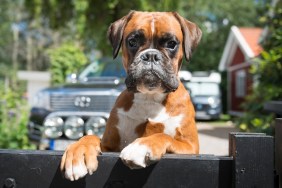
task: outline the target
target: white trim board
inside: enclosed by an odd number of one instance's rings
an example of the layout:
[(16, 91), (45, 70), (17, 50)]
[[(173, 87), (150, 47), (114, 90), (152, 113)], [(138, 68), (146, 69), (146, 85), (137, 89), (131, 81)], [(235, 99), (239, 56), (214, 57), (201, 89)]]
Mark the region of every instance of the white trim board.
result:
[(237, 45), (241, 50), (245, 57), (245, 60), (252, 58), (256, 55), (254, 53), (243, 36), (238, 27), (234, 26), (232, 26), (226, 43), (224, 49), (222, 57), (220, 61), (219, 68), (218, 66), (219, 71), (223, 71), (227, 69), (228, 66), (233, 58), (237, 48), (236, 49)]

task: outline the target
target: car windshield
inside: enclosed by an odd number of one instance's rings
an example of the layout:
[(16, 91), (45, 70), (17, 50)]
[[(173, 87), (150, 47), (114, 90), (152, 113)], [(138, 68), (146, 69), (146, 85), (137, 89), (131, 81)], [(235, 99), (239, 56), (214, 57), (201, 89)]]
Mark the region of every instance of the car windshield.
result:
[(125, 72), (123, 67), (122, 62), (118, 62), (111, 60), (107, 60), (109, 59), (103, 60), (104, 59), (97, 61), (96, 61), (87, 66), (79, 75), (79, 80), (82, 80), (95, 77), (117, 77), (122, 78), (126, 76), (126, 72)]
[(213, 95), (215, 96), (220, 94), (219, 85), (216, 83), (198, 82), (186, 82), (184, 85), (189, 91), (192, 97), (193, 96), (198, 96)]

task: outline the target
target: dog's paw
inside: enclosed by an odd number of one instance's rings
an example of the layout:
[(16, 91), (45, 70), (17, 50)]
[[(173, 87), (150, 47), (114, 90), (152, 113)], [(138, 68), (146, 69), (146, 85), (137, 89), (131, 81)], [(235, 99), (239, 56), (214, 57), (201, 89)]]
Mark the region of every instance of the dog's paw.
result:
[(61, 165), (60, 167), (62, 172), (64, 173), (65, 178), (66, 178), (72, 181), (77, 180), (83, 177), (88, 173), (91, 175), (97, 169), (98, 165), (97, 156), (100, 152), (100, 140), (95, 136), (86, 136), (82, 138), (79, 141), (68, 146), (62, 158)]
[(143, 144), (141, 144), (137, 141), (133, 142), (135, 143), (130, 144), (121, 151), (120, 157), (124, 164), (129, 167), (129, 168), (134, 169), (144, 168), (149, 165), (160, 160), (160, 157), (154, 156), (152, 150), (147, 145)]

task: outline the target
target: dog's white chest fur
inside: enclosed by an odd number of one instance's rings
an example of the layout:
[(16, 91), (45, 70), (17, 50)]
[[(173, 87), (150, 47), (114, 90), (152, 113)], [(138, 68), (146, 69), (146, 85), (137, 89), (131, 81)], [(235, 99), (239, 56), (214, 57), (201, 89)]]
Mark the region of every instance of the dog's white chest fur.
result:
[(138, 136), (136, 132), (136, 127), (147, 121), (157, 123), (162, 123), (164, 126), (164, 133), (169, 135), (173, 137), (175, 134), (175, 128), (179, 127), (181, 120), (182, 122), (183, 115), (174, 116), (170, 116), (167, 112), (165, 108), (162, 103), (166, 96), (166, 94), (160, 94), (148, 95), (139, 93), (135, 93), (133, 103), (129, 111), (125, 111), (121, 108), (117, 109), (119, 122), (117, 126), (121, 140), (121, 148), (123, 148), (135, 140)]

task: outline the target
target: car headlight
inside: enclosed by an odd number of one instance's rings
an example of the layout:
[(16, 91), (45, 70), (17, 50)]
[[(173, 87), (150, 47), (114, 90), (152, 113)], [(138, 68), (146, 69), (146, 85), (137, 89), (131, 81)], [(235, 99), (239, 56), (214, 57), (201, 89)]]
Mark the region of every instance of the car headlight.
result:
[(65, 122), (64, 128), (64, 132), (67, 137), (71, 139), (77, 139), (83, 136), (84, 132), (84, 122), (82, 118), (74, 116), (67, 118)]
[(216, 108), (219, 104), (219, 100), (218, 99), (213, 97), (209, 97), (208, 100), (208, 102), (212, 108)]
[(44, 124), (44, 134), (49, 138), (57, 138), (61, 136), (62, 136), (63, 132), (63, 125), (64, 123), (62, 118), (58, 117), (51, 117), (53, 118), (48, 118), (45, 120), (43, 126)]
[(211, 105), (215, 104), (215, 99), (213, 97), (209, 97), (208, 99), (208, 103)]
[(45, 91), (40, 91), (34, 96), (32, 106), (34, 107), (41, 108), (50, 109), (50, 93)]
[(104, 134), (106, 124), (106, 120), (104, 118), (100, 117), (90, 117), (85, 126), (85, 133), (88, 135), (93, 135), (102, 136), (103, 132)]

